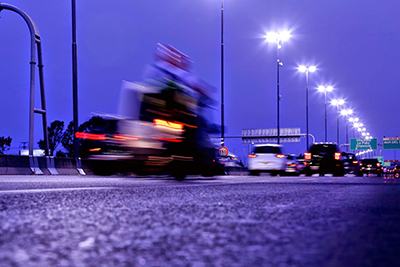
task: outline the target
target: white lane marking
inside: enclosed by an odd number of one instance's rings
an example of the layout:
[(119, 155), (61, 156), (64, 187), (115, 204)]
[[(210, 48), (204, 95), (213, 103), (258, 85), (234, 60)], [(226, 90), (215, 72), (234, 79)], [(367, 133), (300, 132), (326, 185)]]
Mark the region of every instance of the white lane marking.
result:
[(78, 188), (57, 188), (37, 189), (31, 189), (11, 190), (0, 190), (0, 194), (19, 193), (35, 193), (52, 192), (69, 191), (88, 190), (102, 190), (117, 189), (121, 189), (117, 187), (80, 187)]

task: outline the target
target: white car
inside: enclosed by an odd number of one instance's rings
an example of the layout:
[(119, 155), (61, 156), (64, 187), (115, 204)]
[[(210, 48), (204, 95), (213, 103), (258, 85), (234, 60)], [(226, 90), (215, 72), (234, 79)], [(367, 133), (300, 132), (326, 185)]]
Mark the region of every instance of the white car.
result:
[(282, 174), (285, 173), (287, 159), (286, 155), (282, 151), (283, 147), (282, 145), (274, 144), (265, 144), (261, 145), (255, 145), (252, 153), (248, 155), (248, 169), (251, 175), (259, 175), (260, 172), (268, 172), (272, 175)]

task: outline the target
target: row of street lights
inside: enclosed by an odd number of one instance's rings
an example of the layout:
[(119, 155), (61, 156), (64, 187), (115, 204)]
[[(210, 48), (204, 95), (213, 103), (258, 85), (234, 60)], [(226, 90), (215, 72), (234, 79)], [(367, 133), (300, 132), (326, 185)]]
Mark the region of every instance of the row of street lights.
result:
[[(286, 31), (278, 32), (271, 32), (267, 33), (266, 38), (267, 42), (276, 43), (277, 47), (277, 143), (280, 144), (280, 110), (279, 106), (280, 102), (279, 73), (279, 68), (284, 65), (280, 60), (279, 55), (279, 51), (281, 47), (282, 42), (289, 40), (290, 36), (290, 32)], [(342, 99), (333, 99), (331, 102), (332, 105), (336, 106), (337, 118), (337, 142), (339, 145), (339, 115), (346, 116), (346, 142), (349, 143), (348, 128), (348, 122), (353, 122), (353, 128), (357, 129), (365, 139), (370, 139), (372, 138), (363, 126), (363, 124), (358, 122), (360, 120), (357, 118), (349, 117), (353, 114), (353, 110), (349, 109), (341, 109), (339, 113), (339, 107), (344, 105), (345, 101)], [(309, 86), (309, 74), (314, 72), (318, 69), (314, 66), (306, 66), (302, 65), (298, 67), (299, 71), (306, 74), (306, 149), (309, 150), (309, 102), (308, 98)], [(333, 91), (333, 86), (318, 86), (318, 91), (324, 93), (325, 101), (324, 100), (325, 109), (325, 143), (328, 140), (327, 135), (327, 93)]]

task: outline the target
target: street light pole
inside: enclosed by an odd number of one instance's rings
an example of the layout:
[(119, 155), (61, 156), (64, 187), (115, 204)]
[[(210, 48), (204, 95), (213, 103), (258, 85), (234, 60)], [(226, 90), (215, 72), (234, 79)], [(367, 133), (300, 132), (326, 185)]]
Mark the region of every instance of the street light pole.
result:
[(223, 23), (223, 0), (221, 0), (221, 144), (223, 147), (225, 143), (224, 140), (224, 47), (223, 32), (224, 28)]
[(79, 144), (78, 140), (75, 135), (78, 130), (78, 92), (77, 69), (77, 45), (76, 22), (76, 0), (72, 0), (72, 64), (73, 70), (72, 68), (73, 76), (73, 114), (74, 136), (74, 151), (75, 159), (78, 160), (79, 156)]
[(337, 143), (339, 146), (339, 107), (337, 104), (336, 108), (337, 106)]
[(279, 68), (283, 66), (283, 62), (280, 62), (279, 55), (279, 51), (281, 47), (281, 42), (283, 41), (287, 41), (290, 37), (290, 33), (285, 31), (284, 31), (280, 33), (271, 32), (266, 35), (266, 38), (268, 42), (275, 42), (277, 45), (277, 143), (280, 144), (280, 101), (281, 95), (280, 97), (279, 77)]
[(278, 38), (277, 43), (277, 143), (280, 144), (280, 97), (279, 80), (279, 74), (280, 62), (279, 55), (280, 45), (280, 41)]
[(339, 100), (336, 99), (332, 100), (332, 102), (333, 105), (336, 105), (337, 109), (337, 143), (339, 146), (339, 106), (344, 104), (344, 100), (342, 99)]
[(309, 117), (309, 102), (308, 98), (309, 86), (309, 72), (314, 72), (316, 71), (316, 67), (314, 66), (307, 67), (305, 66), (301, 66), (297, 69), (301, 72), (305, 72), (306, 74), (306, 151), (308, 151), (309, 147), (309, 121), (308, 123)]
[(324, 100), (325, 118), (325, 142), (327, 142), (327, 92), (331, 92), (333, 90), (332, 86), (326, 86), (328, 87), (323, 86), (319, 86), (317, 91), (324, 92)]
[(324, 106), (325, 112), (325, 142), (327, 142), (327, 96), (326, 98), (327, 94), (325, 89), (324, 94), (324, 104), (325, 108)]
[[(341, 115), (344, 115), (346, 119), (346, 143), (349, 144), (348, 128), (348, 123), (349, 119), (348, 116), (354, 113), (353, 112), (351, 109), (345, 109), (341, 111)], [(347, 147), (347, 151), (349, 150)]]
[(309, 71), (307, 68), (306, 75), (306, 136), (307, 134), (306, 141), (306, 151), (308, 151), (309, 147), (309, 124), (308, 119), (309, 111), (308, 94), (308, 85), (309, 75)]

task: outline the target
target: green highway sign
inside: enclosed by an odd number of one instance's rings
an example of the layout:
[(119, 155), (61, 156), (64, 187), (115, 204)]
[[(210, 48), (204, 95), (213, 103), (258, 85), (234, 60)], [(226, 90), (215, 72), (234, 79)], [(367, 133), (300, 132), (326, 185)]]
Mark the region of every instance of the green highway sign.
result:
[(391, 138), (383, 138), (383, 149), (400, 149), (400, 138), (398, 137), (395, 137)]
[(384, 163), (383, 156), (374, 156), (374, 158), (378, 159), (379, 163), (383, 164)]
[(350, 139), (350, 150), (376, 150), (377, 148), (377, 138), (367, 139), (362, 138), (359, 138), (355, 139)]

